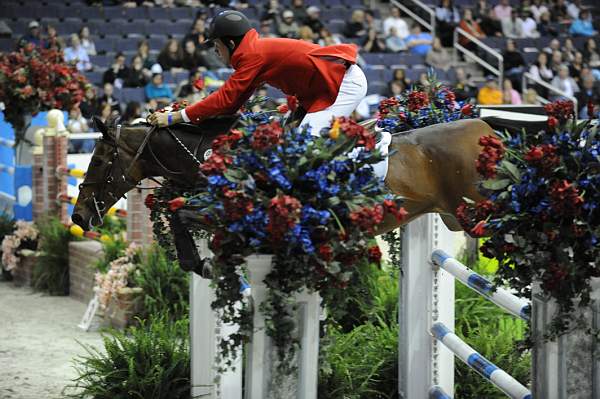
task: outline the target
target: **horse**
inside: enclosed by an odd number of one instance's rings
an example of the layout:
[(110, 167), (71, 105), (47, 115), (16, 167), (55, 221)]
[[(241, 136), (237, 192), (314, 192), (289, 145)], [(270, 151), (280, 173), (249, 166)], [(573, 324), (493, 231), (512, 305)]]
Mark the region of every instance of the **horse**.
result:
[[(185, 184), (192, 184), (198, 177), (198, 167), (209, 155), (212, 141), (219, 135), (227, 133), (235, 124), (238, 118), (234, 115), (208, 119), (198, 125), (179, 124), (166, 128), (156, 128), (144, 123), (129, 125), (120, 125), (115, 117), (105, 123), (95, 118), (94, 123), (102, 135), (95, 148), (72, 215), (72, 221), (83, 229), (88, 230), (101, 223), (106, 211), (130, 190), (134, 188), (144, 179), (158, 176)], [(404, 199), (403, 206), (408, 213), (402, 222), (388, 214), (376, 232), (377, 236), (395, 229), (426, 213), (439, 213), (446, 226), (453, 231), (463, 230), (457, 220), (455, 212), (460, 203), (466, 198), (477, 201), (483, 198), (478, 191), (479, 176), (474, 163), (481, 149), (479, 139), (484, 136), (495, 134), (489, 124), (480, 119), (466, 119), (393, 134), (389, 150), (389, 166), (385, 184), (389, 190)], [(197, 260), (191, 236), (178, 218), (174, 217), (171, 223), (173, 233), (182, 239), (175, 241), (178, 252), (193, 253), (193, 260), (180, 261), (183, 268), (191, 268)], [(375, 122), (371, 121), (366, 125), (373, 128)]]

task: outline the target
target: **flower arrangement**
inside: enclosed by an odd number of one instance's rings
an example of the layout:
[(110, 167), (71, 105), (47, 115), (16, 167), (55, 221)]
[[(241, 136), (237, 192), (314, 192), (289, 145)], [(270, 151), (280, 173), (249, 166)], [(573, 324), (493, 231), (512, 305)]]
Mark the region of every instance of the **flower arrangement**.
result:
[(479, 141), (483, 149), (477, 161), (477, 169), (484, 178), (481, 187), (488, 199), (475, 203), (462, 203), (457, 211), (462, 225), (474, 236), (491, 236), (482, 246), (483, 255), (498, 259), (497, 284), (507, 283), (522, 295), (529, 296), (532, 282), (539, 281), (544, 292), (557, 301), (559, 311), (552, 324), (553, 335), (569, 327), (575, 298), (581, 298), (580, 306), (590, 303), (590, 277), (600, 277), (598, 238), (600, 234), (600, 170), (599, 166), (600, 144), (596, 126), (592, 126), (590, 121), (576, 122), (571, 101), (560, 101), (547, 105), (548, 128), (535, 134), (518, 134), (500, 133), (498, 137), (484, 137)]
[[(192, 212), (200, 222), (198, 228), (213, 232), (210, 248), (213, 252), (213, 280), (217, 298), (212, 306), (221, 313), (224, 322), (240, 324), (239, 333), (220, 343), (224, 361), (236, 347), (247, 339), (252, 329), (249, 308), (239, 310), (236, 304), (243, 300), (238, 286), (244, 257), (253, 253), (274, 254), (274, 270), (266, 277), (269, 294), (265, 305), (260, 310), (267, 318), (267, 333), (274, 339), (282, 365), (292, 358), (297, 342), (291, 337), (294, 326), (292, 319), (291, 295), (305, 287), (311, 290), (336, 290), (345, 288), (361, 260), (380, 261), (381, 253), (373, 239), (374, 233), (387, 213), (401, 220), (405, 215), (398, 198), (388, 193), (381, 180), (374, 175), (372, 165), (384, 159), (375, 148), (375, 135), (350, 119), (342, 118), (335, 120), (326, 135), (313, 137), (308, 130), (288, 126), (280, 116), (267, 113), (244, 113), (241, 127), (217, 138), (213, 143), (213, 153), (200, 168), (202, 183), (194, 187), (176, 190), (171, 185), (159, 190), (146, 200), (152, 211), (152, 218), (158, 224), (175, 212)], [(354, 159), (348, 155), (357, 145), (362, 147)]]
[(68, 109), (73, 105), (82, 101), (87, 80), (74, 66), (65, 63), (61, 52), (54, 49), (45, 49), (29, 44), (15, 52), (0, 54), (0, 101), (5, 104), (4, 114), (5, 118), (17, 132), (24, 132), (25, 126), (24, 114), (30, 114), (35, 115), (39, 112), (55, 108), (62, 109)]
[(16, 229), (14, 231), (12, 235), (6, 235), (2, 241), (2, 264), (4, 269), (13, 273), (19, 264), (19, 251), (25, 249), (34, 250), (37, 248), (38, 230), (32, 222), (27, 222), (19, 220), (15, 224)]
[(117, 293), (123, 288), (132, 286), (133, 280), (133, 273), (140, 262), (140, 258), (141, 254), (140, 249), (135, 243), (131, 243), (125, 250), (124, 255), (110, 262), (109, 269), (106, 273), (99, 272), (95, 274), (95, 283), (94, 292), (98, 295), (100, 308), (105, 311), (112, 299), (116, 299)]
[(456, 96), (452, 90), (438, 82), (433, 74), (428, 74), (428, 85), (424, 87), (414, 87), (410, 90), (405, 91), (402, 95), (380, 101), (377, 125), (390, 132), (400, 132), (440, 123), (444, 123), (467, 118), (476, 118), (479, 114), (478, 108), (473, 103), (456, 101)]

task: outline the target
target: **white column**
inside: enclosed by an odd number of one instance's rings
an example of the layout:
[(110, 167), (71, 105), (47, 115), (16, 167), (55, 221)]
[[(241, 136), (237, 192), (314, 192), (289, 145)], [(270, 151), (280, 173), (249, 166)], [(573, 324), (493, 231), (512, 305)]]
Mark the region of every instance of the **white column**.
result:
[(399, 387), (400, 397), (404, 399), (426, 399), (431, 386), (439, 386), (452, 397), (454, 390), (454, 358), (452, 353), (429, 334), (432, 324), (439, 321), (454, 329), (454, 278), (445, 271), (433, 266), (430, 260), (432, 252), (436, 249), (441, 249), (455, 256), (463, 239), (462, 233), (449, 232), (437, 214), (427, 214), (408, 224), (405, 229), (402, 246), (402, 272), (400, 278), (399, 311)]
[[(215, 358), (219, 336), (225, 337), (237, 331), (237, 326), (228, 325), (219, 323), (216, 313), (212, 310), (211, 305), (215, 298), (214, 290), (209, 286), (210, 280), (203, 278), (192, 272), (190, 311), (190, 321), (191, 337), (190, 341), (191, 355), (191, 367), (192, 397), (198, 397), (210, 399), (242, 399), (242, 370), (241, 351), (235, 364), (235, 370), (229, 370), (221, 375), (217, 375), (215, 365)], [(201, 258), (212, 257), (205, 238), (197, 243)]]

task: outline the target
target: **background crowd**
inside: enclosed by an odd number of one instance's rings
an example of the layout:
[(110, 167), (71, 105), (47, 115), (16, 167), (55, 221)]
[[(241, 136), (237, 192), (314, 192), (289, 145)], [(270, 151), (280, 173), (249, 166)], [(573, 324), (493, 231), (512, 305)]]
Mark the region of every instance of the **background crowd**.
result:
[[(459, 99), (477, 98), (479, 104), (537, 104), (539, 96), (550, 99), (558, 94), (534, 83), (523, 91), (522, 76), (526, 72), (558, 89), (566, 95), (577, 97), (584, 118), (588, 102), (600, 103), (600, 51), (597, 47), (596, 5), (593, 0), (458, 1), (442, 0), (431, 6), (436, 18), (435, 36), (392, 4), (376, 1), (351, 0), (223, 1), (172, 0), (100, 1), (71, 0), (67, 2), (46, 1), (34, 16), (22, 0), (9, 0), (5, 7), (7, 17), (0, 17), (0, 50), (9, 51), (28, 43), (62, 50), (66, 60), (75, 64), (92, 82), (82, 103), (69, 111), (68, 129), (73, 132), (89, 132), (91, 115), (99, 115), (102, 120), (117, 112), (128, 123), (177, 99), (196, 102), (220, 86), (231, 72), (204, 42), (209, 19), (223, 7), (237, 8), (250, 18), (262, 37), (285, 37), (314, 42), (324, 46), (344, 42), (352, 42), (360, 47), (360, 63), (369, 78), (369, 95), (357, 111), (357, 118), (365, 118), (372, 114), (381, 97), (398, 94), (414, 83), (427, 84), (427, 72), (431, 67), (441, 81), (455, 86)], [(496, 76), (488, 76), (474, 64), (453, 56), (454, 35), (457, 27), (470, 35), (458, 35), (458, 45), (484, 58), (488, 56), (474, 41), (479, 41), (502, 52), (505, 80), (500, 87)], [(257, 94), (268, 95), (275, 100), (282, 94), (266, 86)]]

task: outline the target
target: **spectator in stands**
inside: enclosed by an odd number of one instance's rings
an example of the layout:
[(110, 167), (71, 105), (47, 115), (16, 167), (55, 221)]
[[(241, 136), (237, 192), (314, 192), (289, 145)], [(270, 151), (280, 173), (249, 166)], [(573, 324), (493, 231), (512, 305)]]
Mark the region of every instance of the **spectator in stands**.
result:
[(391, 32), (390, 31), (392, 27), (396, 27), (396, 35), (402, 39), (406, 39), (410, 34), (408, 26), (405, 20), (401, 18), (400, 8), (395, 7), (390, 7), (390, 16), (386, 18), (383, 22), (383, 29), (384, 35), (389, 36)]
[(150, 51), (149, 45), (147, 40), (143, 38), (138, 44), (137, 51), (136, 55), (140, 56), (142, 60), (143, 64), (144, 71), (147, 78), (151, 78), (151, 74), (150, 70), (152, 66), (156, 63), (152, 58), (149, 51)]
[[(481, 28), (477, 21), (476, 22), (473, 18), (472, 10), (468, 8), (464, 10), (463, 17), (459, 24), (460, 28), (473, 36), (479, 39), (485, 38), (486, 36), (484, 32)], [(477, 47), (475, 43), (474, 43), (464, 35), (459, 35), (459, 43), (464, 47), (471, 51), (475, 51)]]
[(121, 51), (115, 55), (113, 63), (110, 68), (109, 68), (104, 72), (102, 82), (105, 83), (111, 83), (114, 87), (120, 88), (124, 86), (124, 81), (128, 78), (129, 74), (129, 69), (126, 65), (126, 60), (125, 56)]
[(565, 23), (570, 22), (570, 18), (567, 10), (567, 6), (565, 0), (555, 0), (554, 5), (551, 11), (552, 17), (553, 20), (560, 23)]
[(390, 52), (396, 52), (405, 51), (407, 48), (405, 41), (397, 35), (396, 27), (392, 26), (390, 29), (390, 33), (387, 37), (385, 41), (386, 48)]
[(504, 37), (509, 38), (522, 38), (523, 36), (521, 23), (520, 23), (517, 10), (513, 10), (509, 18), (505, 18), (501, 19), (502, 30)]
[(204, 78), (202, 74), (202, 70), (198, 69), (195, 69), (190, 71), (189, 77), (187, 83), (182, 86), (179, 92), (178, 97), (188, 101), (188, 103), (192, 104), (197, 102), (205, 98), (207, 94), (205, 90), (204, 82)]
[(436, 30), (437, 34), (440, 38), (443, 46), (448, 47), (452, 46), (454, 28), (460, 23), (460, 16), (457, 9), (454, 6), (451, 0), (441, 0), (437, 8), (436, 6), (435, 13), (437, 25)]
[(124, 86), (127, 87), (139, 88), (143, 87), (148, 83), (148, 79), (146, 74), (144, 71), (144, 67), (142, 59), (139, 55), (135, 55), (132, 60), (131, 66), (128, 68), (128, 72), (124, 82)]
[(111, 116), (115, 114), (118, 114), (118, 112), (114, 110), (113, 109), (108, 103), (101, 103), (100, 107), (99, 108), (99, 116), (100, 120), (104, 123), (106, 123)]
[(114, 95), (114, 88), (112, 84), (107, 82), (108, 83), (104, 83), (103, 90), (103, 94), (98, 100), (99, 103), (105, 103), (109, 105), (114, 112), (121, 113), (121, 106), (119, 101)]
[(169, 39), (166, 44), (159, 54), (158, 58), (158, 62), (164, 71), (169, 70), (172, 72), (177, 72), (182, 70), (182, 66), (183, 56), (181, 48), (178, 42), (174, 39)]
[(464, 101), (475, 97), (477, 93), (477, 88), (471, 83), (467, 74), (463, 68), (458, 68), (455, 70), (456, 76), (456, 81), (454, 85), (454, 90), (456, 97), (457, 101)]
[(369, 9), (365, 10), (365, 18), (367, 29), (375, 29), (378, 35), (383, 33), (383, 24), (381, 20), (375, 17), (375, 14), (373, 10)]
[(523, 98), (523, 104), (534, 105), (541, 105), (541, 103), (538, 99), (538, 94), (535, 89), (531, 88), (528, 88), (525, 92)]
[(395, 81), (400, 82), (403, 87), (407, 88), (410, 86), (411, 80), (407, 78), (405, 69), (401, 68), (397, 68), (393, 70), (392, 82), (393, 81)]
[(319, 35), (321, 38), (318, 42), (318, 44), (322, 46), (326, 46), (340, 44), (342, 43), (340, 39), (337, 35), (332, 34), (326, 27), (322, 28)]
[(285, 10), (282, 14), (282, 18), (277, 27), (278, 32), (281, 37), (288, 38), (299, 38), (299, 25), (295, 22), (294, 17), (294, 13), (290, 10)]
[(587, 112), (587, 106), (589, 102), (597, 106), (600, 102), (600, 93), (593, 77), (588, 75), (582, 82), (582, 88), (580, 92), (578, 92), (576, 97), (578, 102), (579, 110), (579, 119), (587, 119), (589, 116)]
[(550, 65), (555, 75), (557, 75), (560, 67), (563, 63), (564, 58), (563, 57), (562, 53), (560, 50), (556, 50), (552, 53), (552, 57), (550, 61)]
[(259, 33), (262, 38), (272, 38), (277, 37), (277, 35), (273, 33), (272, 24), (271, 20), (267, 19), (260, 22), (260, 26)]
[(522, 11), (520, 16), (517, 20), (520, 26), (521, 36), (519, 37), (526, 38), (538, 38), (540, 35), (537, 29), (537, 23), (534, 18), (532, 13), (530, 11), (524, 12)]
[(557, 88), (563, 92), (565, 96), (570, 97), (574, 96), (579, 91), (579, 87), (573, 78), (569, 74), (569, 69), (568, 65), (564, 64), (559, 67), (558, 74), (552, 81), (551, 85)]
[(428, 76), (429, 75), (425, 72), (421, 72), (423, 73), (420, 73), (419, 78), (417, 85), (425, 89), (426, 89), (430, 86), (430, 82)]
[(573, 21), (569, 29), (569, 33), (574, 36), (579, 36), (588, 37), (597, 36), (598, 32), (593, 25), (590, 10), (585, 9), (580, 12), (579, 18)]
[(292, 0), (291, 9), (293, 13), (294, 19), (298, 24), (303, 24), (306, 20), (308, 17), (306, 7), (304, 4), (304, 0)]
[(432, 37), (430, 33), (421, 31), (421, 25), (416, 21), (413, 25), (411, 34), (406, 39), (406, 43), (408, 48), (411, 53), (419, 55), (424, 56), (428, 53), (431, 48), (432, 41)]
[(549, 66), (547, 53), (541, 51), (538, 55), (536, 62), (531, 65), (529, 69), (529, 73), (536, 79), (541, 80), (546, 82), (550, 82), (553, 78), (554, 74), (553, 70)]
[(196, 46), (203, 45), (206, 40), (205, 33), (205, 21), (201, 17), (197, 17), (194, 22), (191, 29), (185, 36), (182, 42), (184, 43), (189, 40), (193, 40)]
[(502, 26), (501, 22), (497, 18), (494, 9), (490, 9), (487, 15), (482, 16), (479, 21), (478, 21), (480, 25), (486, 36), (491, 37), (495, 36), (498, 37), (502, 37)]
[(265, 9), (261, 17), (261, 21), (268, 20), (272, 21), (275, 23), (279, 23), (280, 17), (281, 12), (283, 11), (281, 6), (278, 0), (269, 0), (265, 6)]
[(514, 87), (520, 90), (521, 82), (521, 75), (524, 71), (525, 66), (525, 62), (523, 57), (521, 53), (516, 47), (514, 40), (510, 39), (506, 42), (506, 47), (503, 53), (505, 76), (509, 78), (513, 83)]
[(44, 47), (45, 43), (41, 36), (41, 31), (40, 26), (38, 22), (34, 20), (30, 22), (28, 26), (29, 32), (20, 38), (17, 44), (17, 48), (23, 47), (28, 44), (31, 43), (37, 46)]
[(573, 0), (568, 3), (567, 8), (567, 12), (570, 18), (574, 20), (578, 19), (581, 9), (582, 9), (581, 0)]
[(81, 45), (81, 43), (77, 34), (72, 34), (70, 37), (70, 43), (71, 45), (64, 50), (64, 58), (66, 62), (72, 62), (76, 64), (76, 68), (80, 71), (89, 71), (93, 68), (88, 55), (85, 49)]
[(300, 27), (299, 32), (299, 39), (313, 43), (315, 43), (315, 35), (312, 30), (309, 26), (303, 25), (305, 26)]
[(500, 0), (500, 3), (498, 4), (493, 8), (496, 19), (502, 21), (503, 19), (507, 19), (511, 18), (512, 10), (509, 0)]
[(156, 100), (159, 107), (163, 107), (169, 105), (174, 99), (174, 97), (170, 87), (163, 82), (163, 76), (162, 71), (158, 68), (153, 67), (153, 73), (151, 82), (147, 84), (145, 88), (145, 92), (147, 100)]
[(51, 49), (61, 50), (65, 48), (63, 40), (59, 37), (55, 28), (53, 25), (48, 24), (46, 29), (47, 31), (47, 36), (44, 45), (46, 49)]
[(545, 2), (542, 2), (542, 0), (533, 0), (533, 4), (530, 6), (530, 10), (536, 22), (540, 22), (542, 14), (550, 12)]
[(490, 8), (488, 4), (487, 5), (487, 0), (478, 0), (472, 10), (473, 14), (473, 18), (477, 21), (480, 22), (482, 18), (487, 17), (489, 14)]
[(81, 42), (81, 46), (85, 49), (88, 55), (95, 55), (97, 54), (95, 46), (95, 44), (91, 38), (89, 28), (86, 26), (84, 26), (80, 29), (79, 34), (79, 38)]
[(395, 97), (401, 95), (406, 89), (406, 87), (399, 81), (395, 81), (393, 80), (388, 83), (387, 93), (386, 91), (385, 96), (388, 97)]
[(94, 86), (88, 85), (86, 88), (84, 98), (80, 105), (80, 109), (83, 116), (87, 119), (91, 119), (94, 115), (98, 113), (99, 109), (99, 104), (98, 100), (96, 96), (96, 90)]
[(386, 51), (385, 42), (378, 35), (375, 29), (370, 28), (367, 35), (362, 44), (362, 48), (364, 52), (371, 53), (380, 53)]
[(487, 77), (485, 85), (480, 89), (477, 96), (477, 100), (480, 105), (498, 105), (502, 104), (503, 96), (503, 92), (499, 89), (496, 77), (490, 75)]
[(66, 128), (71, 133), (83, 133), (89, 130), (88, 126), (87, 121), (83, 116), (79, 107), (80, 106), (74, 105), (69, 111), (69, 117)]
[(365, 20), (365, 14), (363, 10), (359, 9), (355, 9), (352, 13), (351, 20), (347, 22), (343, 33), (345, 37), (352, 38), (363, 38), (367, 36), (367, 32)]
[(318, 34), (324, 26), (324, 25), (320, 18), (320, 11), (319, 7), (315, 6), (311, 6), (307, 8), (307, 17), (305, 21), (304, 20), (304, 24), (311, 28), (312, 31)]
[(512, 83), (510, 79), (504, 79), (503, 84), (503, 104), (521, 105), (522, 101), (520, 94), (514, 89)]
[(551, 20), (551, 16), (549, 12), (544, 12), (541, 16), (538, 25), (538, 31), (542, 37), (547, 36), (558, 36), (558, 32)]
[(446, 49), (442, 45), (441, 39), (438, 37), (434, 37), (433, 44), (426, 56), (426, 64), (434, 68), (440, 69), (446, 71), (452, 66), (452, 59), (450, 55)]
[(567, 62), (570, 62), (574, 60), (575, 56), (575, 55), (578, 51), (574, 44), (573, 45), (573, 41), (571, 38), (567, 37), (561, 50), (563, 55), (563, 59)]
[(583, 50), (583, 54), (584, 60), (590, 67), (595, 68), (600, 68), (600, 53), (597, 48), (595, 40), (589, 37), (586, 42)]
[(581, 52), (577, 51), (574, 58), (569, 64), (569, 68), (570, 76), (574, 77), (575, 81), (580, 85), (581, 85), (580, 77), (584, 66), (583, 60), (583, 56)]
[(123, 114), (122, 119), (123, 123), (127, 124), (131, 124), (137, 119), (142, 118), (142, 111), (141, 104), (136, 101), (130, 101), (127, 105)]
[(196, 68), (201, 65), (201, 56), (199, 51), (196, 47), (194, 40), (188, 40), (184, 42), (184, 47), (182, 61), (182, 67), (187, 70), (191, 70)]
[(555, 38), (551, 40), (548, 46), (543, 49), (543, 51), (547, 53), (550, 57), (556, 50), (559, 50), (560, 52), (561, 46), (560, 41), (557, 39)]

